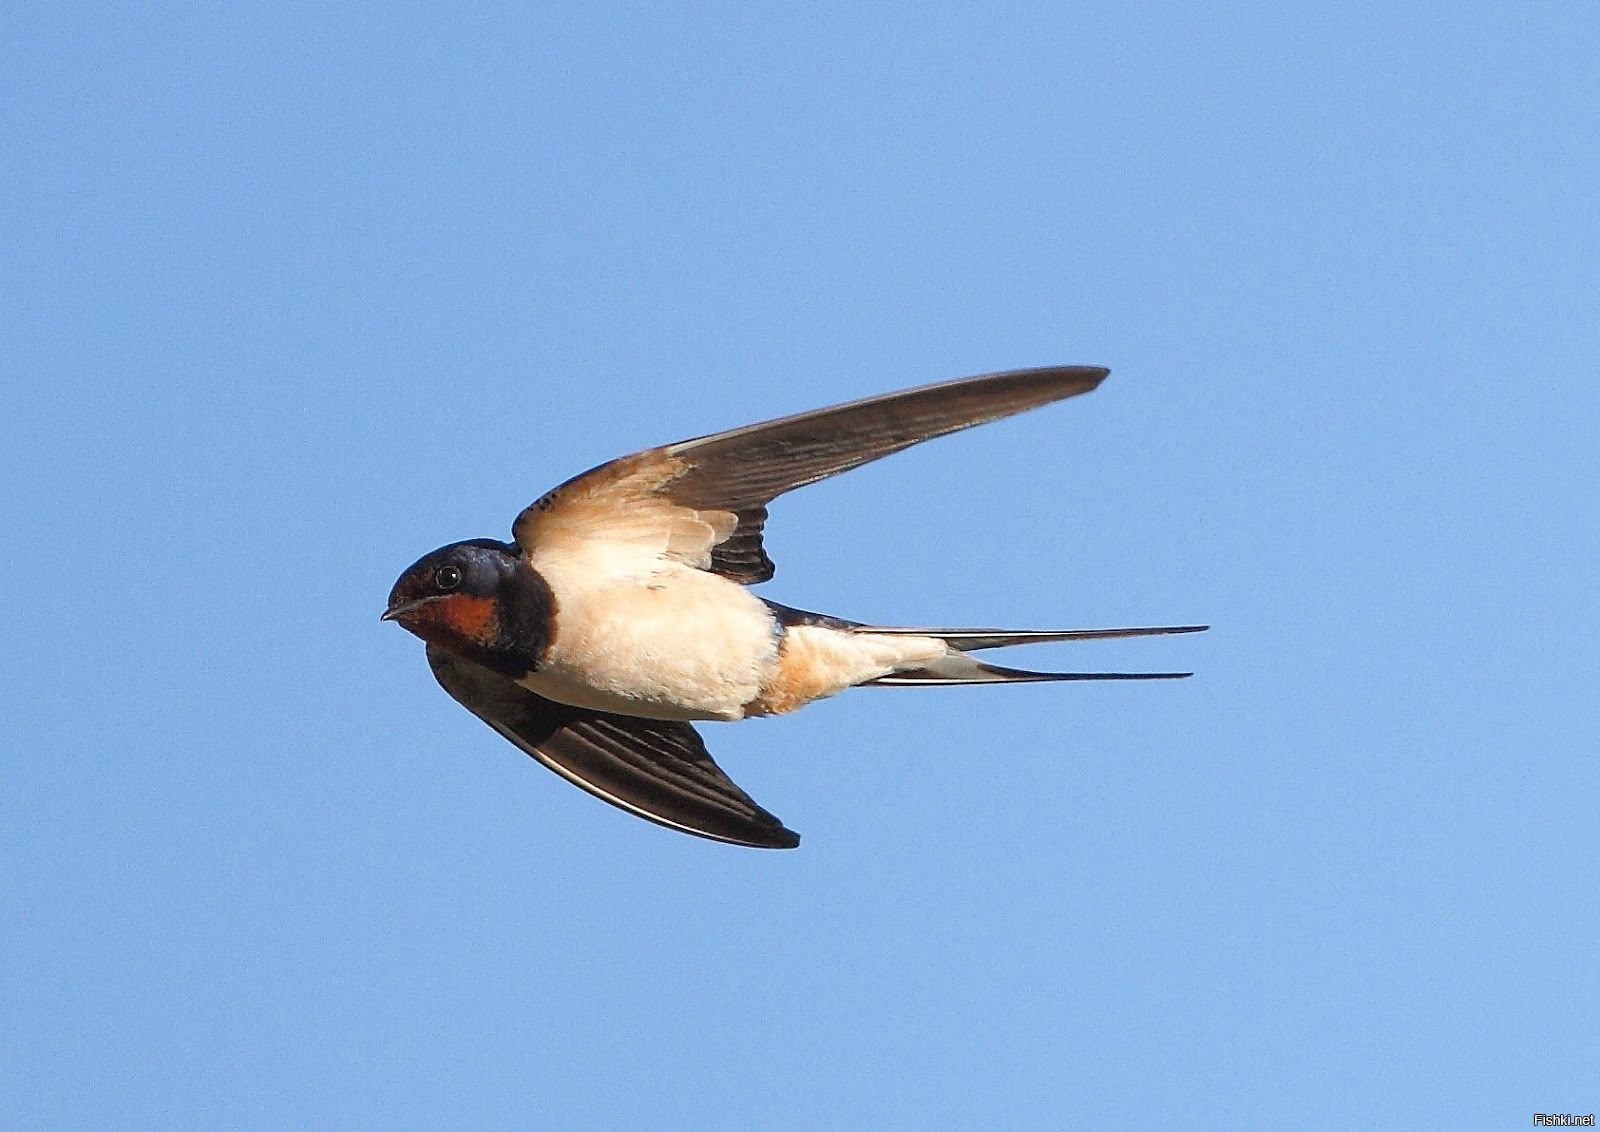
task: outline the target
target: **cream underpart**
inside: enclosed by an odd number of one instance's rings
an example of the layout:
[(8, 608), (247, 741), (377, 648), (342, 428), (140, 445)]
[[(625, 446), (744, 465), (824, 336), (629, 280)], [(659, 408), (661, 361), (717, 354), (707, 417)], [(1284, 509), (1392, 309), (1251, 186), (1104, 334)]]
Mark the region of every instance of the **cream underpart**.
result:
[(732, 721), (755, 715), (780, 714), (897, 670), (914, 667), (948, 654), (946, 643), (935, 638), (850, 632), (815, 626), (795, 626), (780, 634), (769, 607), (742, 585), (626, 543), (591, 543), (564, 547), (559, 554), (533, 556), (531, 563), (544, 577), (555, 596), (554, 636), (538, 670), (520, 680), (531, 692), (574, 706), (655, 719)]
[(523, 685), (542, 696), (575, 706), (658, 719), (727, 721), (788, 711), (851, 686), (949, 654), (945, 642), (932, 638), (876, 635), (800, 625), (781, 633), (768, 606), (743, 586), (708, 570), (712, 549), (734, 531), (738, 517), (731, 512), (690, 508), (669, 502), (657, 492), (682, 472), (682, 461), (652, 449), (565, 485), (520, 516), (514, 534), (555, 595), (554, 635), (539, 670), (522, 679)]
[(899, 671), (918, 667), (950, 654), (949, 645), (937, 638), (902, 635), (880, 635), (814, 626), (794, 626), (787, 631), (781, 650), (776, 673), (762, 690), (762, 695), (748, 705), (746, 715), (783, 714), (856, 685)]
[(590, 543), (532, 559), (555, 595), (554, 635), (541, 667), (520, 682), (539, 695), (575, 706), (658, 719), (738, 720), (777, 670), (779, 638), (769, 609), (744, 587), (720, 577), (622, 543)]

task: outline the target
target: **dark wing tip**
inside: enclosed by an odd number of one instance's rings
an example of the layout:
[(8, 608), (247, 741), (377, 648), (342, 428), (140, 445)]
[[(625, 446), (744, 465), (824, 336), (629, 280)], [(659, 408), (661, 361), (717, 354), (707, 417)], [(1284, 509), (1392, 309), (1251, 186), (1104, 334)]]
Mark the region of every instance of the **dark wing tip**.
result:
[(990, 376), (997, 377), (1036, 378), (1056, 381), (1065, 386), (1071, 386), (1082, 392), (1088, 392), (1097, 388), (1111, 372), (1109, 367), (1094, 365), (1057, 365), (1001, 372)]
[(795, 832), (781, 826), (774, 830), (769, 844), (753, 847), (762, 847), (776, 849), (790, 849), (797, 848), (800, 842), (800, 836)]
[(1093, 386), (1098, 386), (1111, 372), (1110, 367), (1095, 365), (1074, 365), (1070, 366), (1044, 367), (1050, 369), (1079, 374), (1086, 380), (1093, 382)]
[(1050, 390), (1051, 394), (1034, 403), (1040, 405), (1064, 398), (1094, 391), (1112, 372), (1107, 366), (1074, 364), (1035, 367), (998, 371), (937, 383), (903, 391), (907, 393), (932, 392), (940, 389), (953, 392), (965, 387), (975, 389), (983, 387)]
[[(786, 850), (798, 848), (801, 836), (764, 812), (763, 817), (772, 819), (770, 825), (756, 817), (749, 817), (736, 825), (722, 821), (705, 822), (703, 813), (693, 821), (677, 820), (628, 806), (620, 808), (655, 825), (702, 839), (745, 848), (768, 850)], [(685, 815), (673, 815), (680, 818)]]

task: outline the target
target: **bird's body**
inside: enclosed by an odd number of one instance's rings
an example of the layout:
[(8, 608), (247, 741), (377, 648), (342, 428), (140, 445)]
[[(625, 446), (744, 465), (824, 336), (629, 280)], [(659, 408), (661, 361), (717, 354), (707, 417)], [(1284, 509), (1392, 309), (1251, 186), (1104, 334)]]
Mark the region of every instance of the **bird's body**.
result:
[(741, 719), (776, 673), (779, 643), (774, 624), (759, 600), (733, 583), (674, 564), (656, 574), (639, 579), (592, 578), (570, 579), (557, 571), (554, 586), (569, 582), (562, 621), (542, 666), (518, 682), (533, 692), (576, 706), (656, 719), (731, 721)]
[(920, 636), (880, 636), (817, 626), (784, 627), (767, 604), (736, 583), (673, 562), (649, 574), (621, 576), (560, 568), (544, 573), (553, 590), (566, 596), (550, 648), (539, 668), (516, 681), (531, 691), (566, 704), (625, 715), (666, 720), (732, 721), (793, 711), (812, 701), (946, 654), (944, 642)]
[(1193, 631), (1197, 626), (1119, 630), (1035, 631), (907, 629), (871, 626), (776, 605), (748, 589), (774, 571), (760, 540), (768, 503), (777, 495), (927, 439), (1093, 389), (1106, 374), (1095, 366), (1002, 373), (894, 394), (636, 453), (577, 476), (523, 510), (510, 545), (481, 539), (449, 545), (419, 560), (396, 583), (386, 614), (428, 642), (429, 661), (445, 689), (511, 741), (581, 787), (638, 815), (682, 831), (745, 845), (791, 848), (799, 839), (742, 793), (712, 761), (688, 721), (729, 721), (785, 713), (861, 684), (989, 683), (1040, 680), (1160, 678), (1185, 674), (1041, 673), (989, 666), (967, 655), (974, 650), (1022, 643)]

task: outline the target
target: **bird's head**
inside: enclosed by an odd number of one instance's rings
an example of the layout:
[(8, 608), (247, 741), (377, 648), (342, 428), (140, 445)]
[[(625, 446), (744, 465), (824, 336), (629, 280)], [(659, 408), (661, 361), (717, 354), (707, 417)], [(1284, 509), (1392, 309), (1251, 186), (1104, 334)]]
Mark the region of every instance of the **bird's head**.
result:
[(491, 540), (468, 540), (436, 549), (404, 571), (393, 587), (382, 620), (392, 620), (425, 641), (497, 671), (521, 675), (536, 668), (550, 635), (553, 600), (544, 579), (521, 559), (514, 547)]

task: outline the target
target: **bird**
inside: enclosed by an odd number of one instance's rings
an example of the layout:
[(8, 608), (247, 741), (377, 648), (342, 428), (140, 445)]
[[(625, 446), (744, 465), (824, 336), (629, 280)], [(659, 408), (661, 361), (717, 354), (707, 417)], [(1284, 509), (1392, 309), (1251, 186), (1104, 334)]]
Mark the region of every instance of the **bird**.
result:
[(738, 787), (712, 758), (693, 723), (782, 715), (859, 685), (913, 687), (1055, 681), (1177, 679), (1191, 672), (1044, 672), (990, 665), (971, 654), (1005, 646), (1199, 632), (1205, 625), (1104, 629), (1018, 630), (878, 626), (783, 605), (751, 592), (776, 572), (762, 540), (770, 503), (783, 494), (932, 439), (1093, 391), (1110, 372), (1102, 366), (1071, 365), (1012, 370), (913, 388), (642, 450), (599, 465), (558, 485), (521, 511), (513, 523), (511, 543), (475, 538), (442, 546), (406, 568), (393, 587), (383, 616), (423, 640), (431, 673), (449, 695), (518, 748), (581, 789), (633, 815), (686, 834), (751, 848), (794, 849), (800, 837)]

